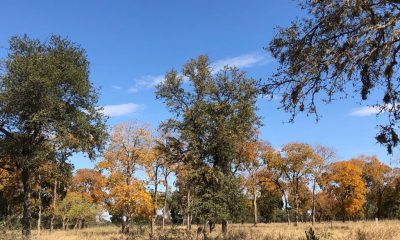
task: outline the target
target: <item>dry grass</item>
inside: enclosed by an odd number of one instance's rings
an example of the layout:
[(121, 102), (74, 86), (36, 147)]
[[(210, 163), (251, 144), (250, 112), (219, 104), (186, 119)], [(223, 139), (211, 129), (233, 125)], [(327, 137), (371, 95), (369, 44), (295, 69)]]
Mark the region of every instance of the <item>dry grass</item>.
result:
[[(321, 240), (400, 240), (400, 221), (382, 221), (378, 223), (372, 222), (349, 222), (317, 223), (314, 227), (317, 237)], [(228, 239), (233, 240), (295, 240), (306, 239), (305, 235), (305, 231), (310, 227), (310, 223), (302, 223), (297, 227), (283, 223), (275, 223), (271, 224), (258, 224), (256, 227), (250, 224), (238, 224), (230, 225), (229, 235)], [(149, 235), (148, 228), (141, 228), (137, 227), (133, 228), (129, 236), (123, 235), (119, 233), (119, 228), (114, 226), (107, 226), (103, 227), (95, 227), (79, 230), (74, 230), (64, 231), (58, 230), (51, 233), (43, 230), (38, 238), (35, 231), (33, 231), (33, 239), (38, 240), (133, 240), (145, 240), (149, 239)], [(160, 233), (159, 240), (178, 239), (182, 240), (191, 239), (186, 235), (184, 227), (169, 227), (167, 231), (163, 234)], [(0, 235), (0, 239), (20, 239), (19, 233), (9, 232), (6, 234)], [(209, 235), (210, 239), (218, 240), (223, 238), (220, 234), (220, 228), (218, 227)], [(192, 232), (192, 239), (196, 239), (196, 234), (197, 226), (194, 224)]]

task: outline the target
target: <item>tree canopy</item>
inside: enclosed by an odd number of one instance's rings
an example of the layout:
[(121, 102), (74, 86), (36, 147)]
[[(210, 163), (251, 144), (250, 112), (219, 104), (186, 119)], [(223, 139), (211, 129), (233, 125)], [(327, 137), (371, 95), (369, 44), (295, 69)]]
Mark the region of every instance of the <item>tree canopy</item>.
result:
[[(180, 73), (174, 70), (167, 73), (164, 81), (157, 86), (156, 96), (164, 102), (174, 117), (163, 123), (162, 127), (175, 134), (177, 141), (181, 143), (179, 147), (185, 157), (181, 159), (189, 173), (186, 181), (195, 183), (196, 189), (193, 189), (196, 197), (194, 204), (197, 212), (201, 211), (203, 216), (209, 216), (204, 221), (209, 220), (226, 222), (231, 216), (234, 204), (232, 200), (240, 198), (237, 193), (238, 186), (232, 186), (238, 181), (234, 181), (234, 174), (240, 165), (242, 144), (255, 139), (257, 129), (260, 124), (260, 120), (256, 113), (256, 101), (258, 93), (258, 81), (247, 77), (244, 73), (233, 67), (226, 67), (220, 71), (216, 72), (211, 68), (210, 62), (207, 56), (203, 55), (186, 63)], [(227, 183), (231, 184), (230, 191), (227, 191)], [(217, 195), (219, 200), (214, 199)]]
[(281, 107), (292, 114), (291, 121), (300, 112), (304, 112), (318, 116), (317, 106), (319, 102), (329, 103), (335, 99), (350, 96), (359, 95), (362, 100), (367, 100), (374, 92), (381, 95), (381, 99), (372, 99), (372, 107), (388, 116), (388, 123), (380, 125), (379, 131), (376, 137), (377, 141), (386, 146), (389, 154), (399, 141), (398, 132), (398, 122), (400, 118), (400, 100), (398, 67), (400, 47), (399, 35), (400, 7), (400, 2), (396, 0), (373, 0), (351, 1), (307, 0), (301, 1), (300, 5), (309, 15), (305, 18), (293, 21), (289, 27), (283, 28), (278, 28), (276, 34), (269, 44), (267, 48), (278, 61), (279, 65), (278, 69), (263, 87), (264, 93), (281, 95)]
[(97, 151), (103, 147), (106, 135), (104, 118), (97, 103), (98, 99), (98, 93), (89, 80), (89, 63), (85, 52), (81, 47), (67, 39), (54, 35), (47, 41), (32, 39), (25, 35), (12, 37), (9, 42), (9, 52), (5, 60), (4, 68), (1, 73), (0, 90), (0, 156), (10, 157), (20, 171), (24, 189), (24, 210), (22, 222), (24, 235), (30, 237), (30, 180), (33, 169), (50, 160), (64, 161), (74, 152), (82, 151), (87, 153), (91, 158), (95, 157)]

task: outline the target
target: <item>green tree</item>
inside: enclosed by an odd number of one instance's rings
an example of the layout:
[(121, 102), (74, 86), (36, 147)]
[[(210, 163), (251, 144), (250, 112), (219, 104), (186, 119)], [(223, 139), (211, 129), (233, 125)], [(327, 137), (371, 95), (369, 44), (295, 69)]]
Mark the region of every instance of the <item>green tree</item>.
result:
[(275, 220), (275, 215), (278, 210), (283, 208), (282, 194), (281, 193), (277, 188), (270, 184), (262, 184), (261, 186), (259, 199), (258, 202), (259, 202), (258, 206), (260, 216), (263, 220), (265, 222), (270, 222)]
[(48, 155), (53, 155), (57, 159), (63, 159), (74, 152), (80, 151), (88, 153), (89, 157), (94, 158), (97, 150), (102, 148), (106, 134), (105, 129), (104, 118), (97, 104), (98, 96), (96, 91), (89, 80), (89, 63), (84, 50), (69, 40), (58, 36), (51, 36), (49, 40), (44, 42), (26, 36), (20, 37), (12, 37), (9, 42), (10, 46), (1, 77), (0, 96), (0, 149), (11, 157), (20, 171), (24, 192), (23, 203), (22, 232), (25, 237), (30, 237), (30, 227), (31, 185), (32, 171), (48, 159), (53, 159)]
[[(237, 205), (230, 201), (230, 194), (222, 196), (225, 180), (234, 178), (234, 174), (241, 162), (240, 151), (244, 142), (248, 142), (255, 138), (257, 128), (260, 124), (259, 118), (256, 114), (256, 103), (258, 92), (258, 81), (249, 78), (242, 72), (235, 68), (226, 67), (218, 72), (214, 71), (207, 56), (200, 56), (196, 59), (191, 60), (184, 66), (181, 74), (174, 70), (167, 73), (163, 82), (157, 86), (156, 96), (164, 102), (174, 117), (163, 123), (162, 127), (172, 130), (184, 145), (183, 150), (186, 156), (183, 160), (189, 170), (189, 182), (202, 183), (203, 189), (194, 192), (197, 194), (203, 191), (225, 198), (225, 201), (215, 201), (210, 198), (208, 210), (218, 209), (218, 214), (223, 226), (223, 234), (227, 231), (227, 219), (232, 213), (228, 211), (228, 205)], [(236, 189), (240, 186), (230, 186)], [(227, 202), (231, 202), (227, 205), (223, 205)], [(230, 181), (234, 183), (238, 181)]]
[(389, 175), (389, 182), (387, 188), (388, 188), (384, 193), (382, 207), (382, 212), (384, 213), (384, 217), (389, 218), (395, 218), (399, 219), (400, 217), (400, 169), (398, 168), (393, 168)]
[(79, 229), (83, 227), (83, 223), (90, 221), (95, 221), (97, 216), (99, 212), (98, 206), (94, 203), (91, 202), (91, 200), (80, 193), (73, 192), (69, 192), (66, 196), (58, 205), (56, 212), (57, 216), (61, 217), (62, 223), (62, 228), (67, 229), (70, 222), (74, 222), (75, 223), (74, 227)]
[(381, 100), (373, 99), (376, 103), (373, 107), (378, 111), (387, 112), (388, 120), (387, 124), (382, 124), (376, 138), (378, 142), (385, 145), (390, 154), (399, 141), (397, 126), (400, 116), (400, 108), (398, 107), (400, 99), (399, 80), (400, 76), (397, 72), (400, 54), (399, 27), (400, 2), (396, 0), (365, 0), (355, 1), (306, 0), (301, 2), (300, 7), (308, 12), (308, 17), (293, 21), (288, 28), (278, 28), (277, 32), (267, 48), (279, 62), (279, 66), (276, 72), (264, 87), (264, 92), (270, 94), (278, 93), (282, 96), (281, 101), (282, 108), (292, 114), (291, 120), (300, 112), (305, 112), (316, 115), (318, 120), (317, 106), (319, 99), (328, 104), (335, 99), (351, 96), (355, 93), (360, 95), (362, 100), (366, 100), (374, 90), (382, 95)]

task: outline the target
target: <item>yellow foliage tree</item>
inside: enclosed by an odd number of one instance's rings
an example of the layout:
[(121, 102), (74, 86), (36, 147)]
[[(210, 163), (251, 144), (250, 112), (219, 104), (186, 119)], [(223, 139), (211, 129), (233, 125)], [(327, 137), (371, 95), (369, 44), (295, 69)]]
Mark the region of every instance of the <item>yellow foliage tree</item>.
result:
[(366, 186), (362, 177), (362, 169), (354, 163), (350, 161), (343, 161), (330, 164), (328, 170), (323, 179), (324, 190), (334, 201), (336, 208), (341, 216), (343, 221), (347, 219), (352, 219), (364, 216), (363, 208), (366, 198)]
[(139, 217), (149, 220), (152, 212), (151, 195), (145, 191), (143, 182), (137, 179), (135, 174), (140, 170), (144, 171), (151, 163), (154, 156), (152, 149), (153, 140), (151, 131), (148, 125), (137, 122), (132, 122), (128, 123), (123, 123), (115, 126), (111, 134), (111, 140), (106, 150), (103, 155), (103, 159), (96, 166), (101, 170), (106, 170), (108, 175), (107, 180), (107, 187), (109, 190), (108, 203), (110, 211), (122, 214), (122, 232), (128, 233), (130, 222), (135, 218)]
[(384, 196), (385, 192), (389, 189), (388, 187), (391, 180), (391, 173), (392, 169), (388, 166), (383, 163), (375, 156), (369, 156), (363, 155), (359, 157), (351, 160), (354, 163), (360, 167), (362, 171), (363, 178), (367, 186), (367, 201), (365, 205), (365, 214), (369, 217), (374, 217), (381, 218), (383, 215), (383, 206)]
[[(117, 212), (122, 209), (125, 215), (124, 217), (128, 219), (144, 219), (148, 220), (152, 214), (153, 205), (151, 196), (145, 189), (142, 181), (132, 179), (129, 184), (126, 184), (122, 181), (117, 183), (110, 188), (110, 195), (113, 203), (109, 206), (113, 212)], [(124, 230), (125, 232), (129, 232), (129, 225)]]

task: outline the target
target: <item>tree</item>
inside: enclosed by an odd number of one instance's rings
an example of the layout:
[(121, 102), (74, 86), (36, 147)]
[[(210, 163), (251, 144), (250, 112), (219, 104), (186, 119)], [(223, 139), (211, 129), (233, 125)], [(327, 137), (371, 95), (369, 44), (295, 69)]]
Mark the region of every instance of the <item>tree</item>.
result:
[(283, 204), (285, 209), (287, 220), (287, 222), (290, 226), (290, 215), (289, 206), (288, 193), (289, 187), (287, 182), (283, 180), (284, 176), (284, 173), (280, 167), (278, 163), (282, 161), (280, 152), (270, 146), (266, 150), (263, 156), (263, 159), (266, 166), (264, 169), (264, 173), (263, 176), (266, 176), (265, 183), (271, 183), (281, 192), (283, 200)]
[(384, 217), (389, 218), (400, 218), (400, 169), (398, 168), (393, 168), (389, 174), (389, 179), (387, 187), (388, 188), (384, 193), (382, 207), (383, 208), (382, 212), (384, 212)]
[(62, 227), (65, 231), (67, 229), (70, 222), (75, 222), (75, 227), (73, 228), (82, 229), (84, 221), (95, 221), (99, 211), (98, 206), (90, 201), (90, 197), (82, 195), (81, 193), (73, 192), (69, 192), (66, 196), (58, 205), (56, 211), (56, 215), (60, 217), (62, 221)]
[(0, 85), (0, 150), (13, 158), (12, 160), (20, 171), (24, 192), (23, 205), (24, 209), (22, 218), (23, 234), (27, 239), (30, 235), (30, 226), (31, 186), (32, 170), (41, 165), (43, 161), (53, 158), (48, 156), (62, 154), (69, 155), (73, 152), (80, 151), (86, 152), (93, 158), (97, 150), (103, 146), (106, 133), (105, 129), (104, 118), (97, 105), (98, 94), (89, 80), (89, 64), (84, 50), (67, 39), (52, 35), (46, 43), (25, 36), (21, 37), (12, 37), (9, 42), (10, 46), (1, 77)]
[(72, 176), (73, 164), (63, 161), (58, 161), (54, 159), (46, 162), (36, 169), (33, 170), (34, 175), (32, 179), (32, 184), (33, 188), (32, 195), (35, 204), (33, 204), (37, 209), (37, 219), (38, 235), (39, 235), (41, 226), (42, 214), (42, 210), (45, 216), (46, 215), (50, 217), (50, 231), (52, 231), (54, 227), (55, 215), (57, 204), (60, 201), (65, 197), (67, 190), (71, 184), (72, 180)]
[(20, 185), (20, 173), (13, 162), (10, 157), (6, 156), (1, 156), (0, 159), (0, 218), (3, 223), (5, 227), (9, 227), (14, 226), (18, 224), (16, 220), (21, 214), (22, 212), (21, 200), (23, 195), (23, 191)]
[(325, 191), (321, 191), (316, 194), (315, 201), (315, 214), (319, 220), (319, 221), (323, 220), (324, 221), (331, 220), (329, 221), (335, 220), (335, 218), (338, 212), (337, 205), (334, 198), (331, 196)]
[(262, 169), (264, 163), (262, 159), (264, 152), (265, 154), (266, 145), (261, 142), (252, 142), (244, 144), (243, 154), (244, 159), (243, 167), (246, 175), (245, 184), (249, 193), (252, 196), (254, 221), (254, 225), (257, 225), (258, 219), (257, 197), (260, 195), (261, 185), (263, 180)]
[(389, 189), (390, 175), (392, 169), (388, 166), (379, 161), (379, 159), (375, 156), (361, 156), (358, 158), (350, 160), (362, 169), (362, 173), (363, 179), (367, 187), (365, 210), (366, 217), (382, 218), (383, 214), (383, 204), (385, 192)]
[(296, 226), (298, 222), (299, 209), (300, 201), (300, 195), (301, 185), (306, 183), (309, 177), (313, 172), (313, 170), (316, 166), (321, 164), (321, 158), (313, 151), (312, 147), (306, 144), (300, 143), (290, 143), (283, 146), (281, 150), (281, 154), (271, 158), (269, 162), (270, 168), (273, 168), (282, 178), (286, 183), (289, 188), (289, 193), (293, 194), (294, 200)]
[(258, 201), (259, 201), (258, 206), (260, 216), (264, 221), (265, 222), (270, 222), (275, 220), (275, 217), (276, 211), (283, 208), (282, 194), (276, 186), (269, 180), (264, 180), (262, 185), (261, 183), (260, 194)]
[[(216, 183), (224, 183), (226, 179), (219, 179), (222, 177), (232, 179), (236, 168), (240, 165), (240, 150), (243, 143), (254, 139), (256, 130), (260, 123), (259, 118), (256, 114), (256, 103), (258, 92), (258, 81), (247, 78), (245, 74), (237, 69), (227, 67), (216, 73), (211, 69), (209, 60), (207, 56), (200, 56), (196, 59), (191, 60), (184, 66), (181, 74), (174, 70), (167, 73), (164, 81), (157, 86), (156, 97), (164, 101), (170, 112), (176, 116), (161, 124), (163, 128), (169, 129), (176, 134), (182, 143), (188, 147), (184, 149), (186, 157), (185, 162), (188, 167), (192, 180), (205, 188), (197, 192), (208, 191), (215, 191), (211, 194), (220, 195), (224, 190), (224, 186)], [(208, 203), (216, 206), (209, 205), (209, 209), (221, 209), (220, 214), (227, 211), (227, 205), (213, 201)], [(227, 219), (221, 219), (223, 233), (227, 233)], [(230, 201), (229, 196), (224, 196), (225, 200)], [(184, 84), (184, 78), (188, 79)], [(224, 218), (229, 216), (225, 214)]]
[(109, 206), (110, 212), (123, 212), (123, 222), (122, 229), (123, 233), (129, 233), (129, 225), (131, 221), (136, 220), (144, 220), (149, 221), (153, 214), (153, 200), (150, 193), (148, 193), (144, 187), (144, 183), (136, 179), (132, 179), (127, 185), (123, 179), (118, 179), (110, 188), (110, 202), (112, 202)]
[(314, 148), (315, 153), (320, 157), (321, 161), (317, 162), (314, 167), (313, 167), (311, 176), (312, 178), (312, 208), (311, 210), (312, 224), (313, 226), (315, 222), (316, 200), (316, 189), (317, 183), (321, 182), (321, 178), (323, 173), (326, 169), (327, 165), (336, 158), (336, 152), (328, 147), (321, 145), (316, 145)]
[(162, 228), (163, 232), (165, 228), (165, 223), (167, 211), (168, 196), (169, 186), (168, 179), (170, 175), (175, 171), (177, 171), (177, 162), (176, 155), (171, 147), (169, 142), (171, 138), (170, 133), (161, 132), (159, 136), (156, 141), (155, 151), (161, 161), (160, 163), (161, 173), (163, 179), (162, 183), (165, 187), (164, 202), (163, 209), (162, 224)]
[(323, 185), (323, 189), (335, 203), (336, 208), (338, 209), (343, 221), (344, 221), (348, 218), (356, 218), (364, 216), (363, 210), (363, 206), (365, 202), (366, 187), (362, 177), (362, 169), (357, 165), (349, 161), (342, 161), (330, 164), (327, 172), (324, 176)]
[(78, 169), (73, 179), (72, 187), (72, 191), (85, 195), (89, 198), (91, 202), (98, 205), (102, 203), (106, 199), (106, 195), (105, 188), (106, 180), (104, 176), (100, 172), (93, 169)]
[(392, 153), (392, 148), (397, 146), (399, 140), (397, 125), (400, 115), (399, 102), (400, 98), (399, 87), (399, 76), (396, 72), (399, 60), (400, 44), (399, 38), (400, 4), (398, 0), (345, 1), (307, 0), (301, 2), (300, 6), (308, 12), (309, 17), (294, 21), (288, 28), (279, 28), (276, 34), (269, 44), (268, 49), (279, 62), (279, 67), (276, 72), (263, 88), (264, 92), (270, 94), (281, 94), (281, 107), (292, 114), (291, 121), (300, 112), (318, 115), (317, 106), (320, 99), (327, 104), (336, 99), (351, 96), (353, 92), (361, 95), (361, 99), (366, 100), (375, 89), (383, 98), (372, 107), (379, 112), (387, 112), (388, 122), (381, 125), (375, 140), (387, 147), (388, 152)]
[(107, 187), (109, 192), (108, 201), (110, 211), (121, 213), (123, 218), (122, 225), (122, 233), (128, 233), (131, 220), (135, 217), (142, 217), (147, 220), (150, 215), (146, 215), (152, 211), (147, 208), (152, 208), (152, 200), (150, 195), (145, 191), (143, 183), (137, 179), (135, 175), (138, 170), (145, 170), (146, 167), (149, 166), (153, 158), (152, 146), (153, 140), (149, 126), (138, 122), (133, 122), (129, 123), (123, 123), (115, 126), (111, 134), (110, 142), (106, 150), (103, 154), (103, 158), (96, 166), (101, 170), (106, 170), (108, 174), (107, 181)]
[(185, 208), (184, 210), (185, 203), (183, 197), (184, 199), (185, 194), (183, 194), (178, 189), (177, 191), (173, 191), (168, 199), (168, 205), (170, 210), (171, 220), (172, 224), (182, 224), (184, 220)]
[(151, 151), (150, 162), (145, 166), (147, 171), (147, 176), (148, 174), (150, 184), (152, 184), (153, 188), (153, 200), (152, 207), (153, 205), (152, 214), (150, 225), (150, 239), (154, 239), (154, 233), (157, 215), (157, 211), (159, 203), (158, 202), (159, 198), (158, 194), (159, 194), (158, 190), (160, 185), (162, 182), (162, 168), (164, 161), (164, 159), (162, 153), (156, 149), (156, 147), (152, 142), (152, 147)]

